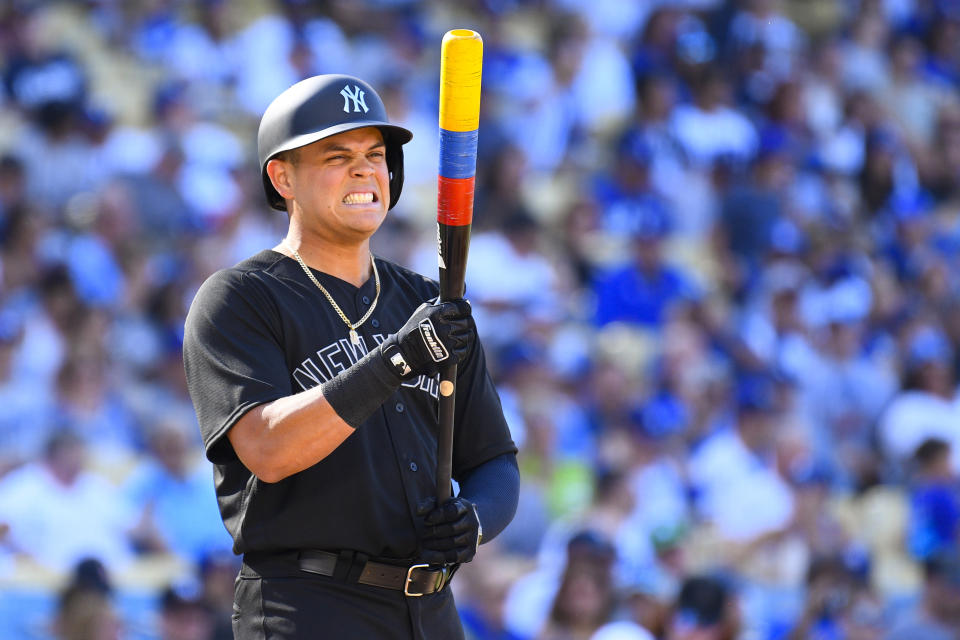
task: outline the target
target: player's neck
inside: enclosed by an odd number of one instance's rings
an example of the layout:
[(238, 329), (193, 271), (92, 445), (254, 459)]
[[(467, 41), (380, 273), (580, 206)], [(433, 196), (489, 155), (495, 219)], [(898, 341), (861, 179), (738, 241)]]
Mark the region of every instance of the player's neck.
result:
[(351, 245), (312, 242), (307, 243), (289, 234), (288, 237), (273, 249), (292, 258), (294, 248), (306, 264), (312, 268), (350, 283), (359, 288), (370, 278), (371, 272), (369, 242), (365, 241), (357, 246)]

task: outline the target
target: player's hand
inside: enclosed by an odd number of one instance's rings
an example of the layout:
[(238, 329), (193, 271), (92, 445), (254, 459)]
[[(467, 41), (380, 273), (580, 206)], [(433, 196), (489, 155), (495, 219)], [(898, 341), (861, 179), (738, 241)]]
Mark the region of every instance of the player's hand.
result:
[(469, 302), (463, 299), (444, 302), (433, 301), (420, 304), (401, 329), (387, 338), (381, 346), (383, 355), (401, 377), (408, 379), (421, 374), (436, 375), (442, 366), (459, 363), (468, 354), (476, 338), (476, 329)]
[(475, 556), (480, 540), (480, 524), (475, 505), (461, 496), (446, 500), (441, 506), (436, 506), (436, 501), (434, 497), (422, 504), (418, 511), (421, 515), (426, 513), (424, 520), (425, 526), (424, 533), (421, 539), (421, 551), (420, 558), (423, 562), (435, 565), (469, 562)]

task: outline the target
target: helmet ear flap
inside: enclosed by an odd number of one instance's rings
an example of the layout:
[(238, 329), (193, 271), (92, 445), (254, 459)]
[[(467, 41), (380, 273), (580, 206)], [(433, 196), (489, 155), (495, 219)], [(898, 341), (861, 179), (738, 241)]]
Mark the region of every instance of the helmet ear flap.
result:
[(402, 144), (393, 141), (387, 143), (387, 152), (386, 152), (389, 175), (390, 200), (388, 209), (392, 209), (398, 201), (402, 190), (404, 179), (404, 168)]

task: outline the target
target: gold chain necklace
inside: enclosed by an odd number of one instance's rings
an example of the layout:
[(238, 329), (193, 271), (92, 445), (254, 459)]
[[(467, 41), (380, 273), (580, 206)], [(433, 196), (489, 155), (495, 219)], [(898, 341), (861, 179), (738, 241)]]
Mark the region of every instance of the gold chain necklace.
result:
[(355, 323), (351, 323), (345, 314), (337, 304), (330, 293), (324, 288), (305, 263), (296, 249), (288, 245), (296, 259), (308, 277), (325, 296), (333, 308), (349, 329), (349, 337), (353, 346), (358, 346), (361, 342), (356, 329), (362, 325), (370, 316), (376, 307), (379, 297), (381, 289), (380, 281), (373, 254), (370, 256), (375, 282), (376, 291), (374, 299), (366, 313)]

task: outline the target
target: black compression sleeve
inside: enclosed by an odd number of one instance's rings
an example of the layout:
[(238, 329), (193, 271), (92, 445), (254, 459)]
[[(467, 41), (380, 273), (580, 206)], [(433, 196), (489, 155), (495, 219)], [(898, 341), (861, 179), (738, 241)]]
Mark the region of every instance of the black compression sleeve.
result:
[(512, 453), (506, 453), (477, 466), (468, 472), (460, 483), (460, 495), (477, 505), (477, 511), (481, 521), (484, 542), (491, 540), (507, 526), (515, 515), (518, 503), (520, 478), (516, 455)]
[(385, 360), (381, 350), (377, 346), (356, 363), (321, 386), (323, 396), (338, 415), (353, 428), (357, 428), (399, 388), (402, 380)]

